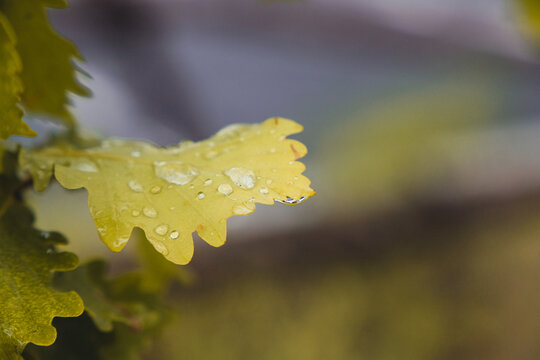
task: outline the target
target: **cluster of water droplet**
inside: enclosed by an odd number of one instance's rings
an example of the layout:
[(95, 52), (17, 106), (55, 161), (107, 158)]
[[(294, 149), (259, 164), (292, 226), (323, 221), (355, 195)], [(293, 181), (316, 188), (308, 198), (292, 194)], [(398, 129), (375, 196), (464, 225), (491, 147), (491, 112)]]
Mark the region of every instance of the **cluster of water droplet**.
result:
[[(182, 186), (190, 184), (190, 189), (194, 189), (193, 181), (199, 174), (199, 170), (193, 166), (179, 161), (157, 161), (153, 163), (156, 176), (172, 184)], [(257, 180), (261, 177), (256, 177), (254, 171), (243, 167), (233, 167), (223, 172), (230, 180), (234, 185), (241, 189), (248, 190), (255, 188)], [(234, 206), (232, 212), (238, 215), (247, 215), (255, 210), (254, 197), (249, 201), (243, 202)], [(215, 188), (217, 192), (225, 196), (230, 196), (234, 191), (233, 187), (228, 182), (222, 182)], [(133, 192), (140, 193), (144, 192), (144, 186), (135, 179), (128, 181), (128, 186)], [(149, 218), (156, 218), (158, 214), (154, 208), (145, 206), (142, 210), (142, 214)], [(149, 189), (152, 194), (159, 194), (162, 189), (158, 184)], [(195, 197), (198, 201), (206, 198), (207, 194), (203, 191), (198, 191)], [(159, 235), (166, 235), (165, 225), (160, 225), (155, 232)], [(261, 195), (268, 195), (271, 191), (265, 186), (258, 188)], [(202, 182), (204, 186), (210, 186), (214, 184), (214, 179), (208, 178)], [(304, 199), (296, 200), (288, 199), (281, 202), (291, 204), (300, 202)], [(141, 215), (141, 211), (137, 209), (131, 211), (132, 216), (136, 217)], [(266, 185), (272, 185), (272, 180), (267, 178)], [(234, 132), (235, 128), (231, 128), (229, 131)], [(174, 210), (173, 206), (170, 210)]]
[(98, 169), (94, 163), (87, 161), (78, 161), (72, 163), (71, 168), (72, 168), (79, 171), (91, 173), (95, 173), (98, 172)]
[[(220, 195), (229, 196), (235, 192), (233, 186), (243, 190), (249, 190), (254, 189), (261, 177), (257, 177), (253, 170), (242, 167), (232, 167), (217, 175), (215, 179), (207, 178), (201, 183), (206, 187), (213, 187)], [(174, 186), (184, 186), (189, 184), (189, 189), (196, 189), (194, 181), (201, 173), (195, 166), (176, 160), (167, 160), (163, 161), (155, 161), (153, 165), (155, 176), (172, 184), (166, 187), (171, 190)], [(246, 215), (252, 213), (255, 209), (255, 196), (250, 199), (234, 205), (232, 210), (235, 215)], [(178, 239), (180, 235), (178, 231), (170, 229), (169, 224), (158, 224), (152, 231), (159, 236), (166, 237), (172, 240)], [(244, 125), (234, 125), (220, 131), (217, 136), (223, 138), (237, 137), (244, 129)], [(152, 219), (157, 218), (158, 214), (157, 210), (149, 206), (132, 210), (131, 215), (135, 217), (142, 215)], [(224, 152), (215, 150), (215, 142), (208, 142), (208, 151), (204, 152), (204, 157), (209, 160)], [(134, 193), (142, 193), (146, 190), (141, 183), (134, 179), (128, 182), (128, 186)], [(271, 194), (269, 187), (272, 183), (272, 179), (267, 179), (264, 186), (258, 187), (258, 192), (263, 195)], [(168, 248), (161, 242), (153, 242), (156, 249), (164, 255), (168, 254)], [(302, 202), (305, 198), (301, 197), (298, 201), (287, 196), (287, 200), (277, 200), (287, 204), (294, 204)], [(207, 197), (208, 191), (196, 191), (195, 200), (202, 200)], [(153, 194), (159, 194), (162, 190), (162, 186), (155, 185), (148, 190)], [(196, 147), (195, 143), (182, 143), (181, 150)], [(135, 158), (141, 157), (141, 151), (132, 151), (130, 155)], [(224, 175), (231, 181), (219, 181), (214, 185), (215, 181)], [(267, 153), (277, 153), (276, 148), (271, 148)], [(90, 167), (83, 167), (82, 171), (92, 171)], [(196, 156), (201, 157), (202, 153), (196, 152)], [(277, 173), (276, 168), (270, 171)], [(169, 209), (174, 210), (175, 206)], [(299, 179), (295, 176), (294, 180)], [(244, 140), (243, 136), (240, 140)]]

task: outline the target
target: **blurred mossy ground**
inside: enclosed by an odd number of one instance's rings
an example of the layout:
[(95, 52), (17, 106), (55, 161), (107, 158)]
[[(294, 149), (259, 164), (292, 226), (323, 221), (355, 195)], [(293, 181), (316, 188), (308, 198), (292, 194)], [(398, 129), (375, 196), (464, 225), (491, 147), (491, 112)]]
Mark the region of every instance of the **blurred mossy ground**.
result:
[[(402, 223), (383, 234), (375, 232), (377, 250), (352, 249), (349, 257), (329, 256), (319, 248), (304, 261), (267, 260), (267, 264), (251, 266), (242, 256), (214, 262), (210, 268), (203, 271), (195, 287), (175, 290), (174, 297), (178, 303), (179, 320), (168, 330), (155, 348), (158, 358), (191, 359), (498, 359), (538, 359), (540, 352), (538, 338), (540, 334), (540, 285), (537, 280), (540, 274), (540, 200), (534, 199), (462, 210), (451, 210), (442, 226), (427, 213), (417, 217), (415, 225), (404, 227)], [(308, 241), (304, 239), (303, 245), (294, 251), (310, 253)], [(342, 245), (342, 239), (327, 239), (329, 247)]]

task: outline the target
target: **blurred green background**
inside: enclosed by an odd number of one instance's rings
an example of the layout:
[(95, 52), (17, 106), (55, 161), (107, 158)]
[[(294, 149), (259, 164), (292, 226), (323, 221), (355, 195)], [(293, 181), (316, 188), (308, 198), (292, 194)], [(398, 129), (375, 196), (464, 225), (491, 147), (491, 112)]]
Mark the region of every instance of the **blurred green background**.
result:
[[(160, 0), (73, 0), (70, 11), (52, 13), (56, 28), (76, 42), (89, 62), (84, 66), (93, 76), (94, 100), (73, 99), (80, 121), (93, 131), (152, 140), (161, 145), (207, 137), (229, 122), (258, 122), (275, 115), (296, 119), (307, 128), (296, 137), (308, 146), (307, 172), (319, 194), (300, 206), (260, 206), (253, 216), (231, 219), (227, 245), (215, 250), (197, 238), (193, 263), (178, 270), (184, 280), (173, 287), (168, 298), (178, 314), (151, 348), (147, 359), (540, 359), (540, 350), (540, 28), (540, 3), (535, 0), (434, 1), (422, 0), (341, 1), (323, 0), (285, 2)], [(83, 259), (98, 255), (110, 258), (113, 273), (137, 266), (131, 242), (122, 254), (110, 254), (100, 242), (86, 206), (85, 191), (67, 193), (55, 186), (43, 194), (28, 194), (37, 213), (38, 227), (64, 232)]]

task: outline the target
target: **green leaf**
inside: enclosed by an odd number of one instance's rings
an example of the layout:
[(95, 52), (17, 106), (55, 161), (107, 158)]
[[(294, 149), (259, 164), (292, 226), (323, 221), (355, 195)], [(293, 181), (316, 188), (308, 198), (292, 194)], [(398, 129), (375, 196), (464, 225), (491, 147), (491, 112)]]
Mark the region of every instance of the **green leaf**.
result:
[(130, 323), (130, 319), (124, 311), (123, 307), (110, 300), (106, 288), (107, 284), (104, 277), (106, 268), (105, 262), (97, 260), (80, 266), (76, 269), (72, 271), (59, 273), (56, 275), (54, 283), (57, 288), (63, 291), (74, 290), (83, 300), (85, 309), (91, 317), (99, 330), (106, 332), (113, 330), (113, 321)]
[(0, 219), (0, 352), (6, 359), (17, 359), (18, 355), (29, 342), (40, 345), (50, 345), (56, 340), (56, 330), (51, 324), (53, 318), (58, 316), (67, 317), (79, 316), (83, 310), (83, 304), (80, 298), (74, 292), (64, 293), (58, 291), (51, 286), (51, 280), (52, 272), (73, 269), (77, 264), (77, 257), (70, 253), (56, 251), (56, 245), (66, 243), (65, 239), (56, 233), (49, 233), (38, 231), (32, 227), (33, 217), (30, 211), (21, 205), (16, 204), (9, 207)]
[(23, 356), (25, 360), (65, 360), (102, 360), (100, 353), (102, 347), (109, 342), (110, 333), (100, 332), (86, 312), (76, 318), (57, 318), (52, 322), (58, 332), (58, 337), (56, 341), (53, 345), (45, 347), (37, 346), (30, 344), (26, 347)]
[(18, 54), (15, 48), (16, 41), (15, 36), (7, 18), (0, 12), (0, 139), (6, 139), (12, 135), (31, 136), (36, 136), (35, 132), (29, 128), (27, 124), (22, 121), (23, 112), (18, 105), (22, 91), (22, 84), (19, 77), (21, 70), (21, 62)]
[(115, 328), (112, 335), (114, 340), (109, 343), (102, 351), (102, 356), (104, 360), (114, 360), (118, 359), (133, 360), (139, 360), (142, 352), (146, 351), (150, 346), (155, 337), (159, 335), (174, 316), (174, 315), (163, 299), (163, 291), (146, 291), (144, 285), (144, 274), (140, 273), (131, 273), (120, 276), (109, 283), (108, 290), (109, 294), (114, 301), (123, 304), (128, 312), (134, 320), (130, 325), (123, 323), (115, 323)]
[(51, 0), (47, 1), (39, 0), (5, 0), (0, 3), (0, 9), (9, 20), (15, 32), (17, 39), (17, 49), (22, 61), (22, 70), (21, 77), (24, 87), (22, 101), (26, 110), (34, 114), (51, 116), (70, 126), (73, 125), (74, 119), (68, 108), (69, 102), (67, 93), (71, 92), (83, 96), (89, 95), (88, 89), (81, 85), (76, 78), (77, 68), (73, 63), (73, 59), (84, 61), (76, 48), (71, 42), (60, 36), (52, 29), (47, 18), (46, 7), (50, 6), (60, 8), (67, 6), (66, 1)]
[[(75, 319), (57, 319), (54, 323), (59, 329), (59, 339), (54, 345), (45, 348), (34, 346), (28, 347), (25, 356), (30, 359), (71, 359), (84, 360), (88, 359), (115, 360), (131, 360), (140, 358), (141, 353), (145, 351), (173, 315), (163, 300), (163, 289), (156, 291), (146, 291), (142, 281), (146, 274), (140, 272), (126, 274), (110, 280), (104, 277), (104, 266), (102, 261), (95, 261), (80, 267), (72, 272), (59, 274), (55, 282), (63, 289), (76, 289), (84, 299), (86, 310), (85, 315)], [(124, 316), (112, 315), (111, 308), (121, 309)], [(112, 327), (106, 326), (107, 332), (103, 331), (105, 322)], [(84, 282), (83, 286), (77, 282)], [(90, 315), (91, 321), (86, 314)]]
[[(122, 323), (133, 328), (139, 328), (143, 320), (140, 315), (142, 309), (148, 307), (146, 303), (155, 304), (154, 298), (165, 292), (169, 284), (158, 276), (157, 282), (162, 285), (149, 287), (146, 283), (151, 274), (146, 271), (129, 273), (114, 279), (107, 279), (105, 275), (107, 266), (103, 260), (93, 260), (72, 271), (57, 273), (54, 280), (55, 287), (63, 291), (76, 291), (83, 300), (85, 309), (93, 320), (99, 330), (106, 333), (113, 329), (113, 322)], [(162, 256), (160, 261), (165, 262)], [(146, 316), (143, 310), (143, 317)], [(137, 309), (132, 311), (129, 309)]]
[(200, 237), (213, 246), (221, 246), (226, 240), (226, 219), (232, 216), (247, 215), (255, 211), (255, 203), (272, 205), (275, 199), (293, 206), (316, 193), (311, 189), (309, 179), (301, 175), (306, 166), (296, 161), (307, 153), (306, 147), (298, 141), (286, 139), (287, 135), (300, 132), (303, 128), (293, 121), (280, 118), (272, 118), (260, 124), (248, 125), (230, 125), (210, 139), (196, 143), (186, 142), (167, 148), (159, 148), (147, 143), (121, 140), (109, 140), (94, 148), (84, 149), (50, 147), (33, 151), (21, 151), (20, 167), (31, 172), (36, 190), (44, 190), (54, 172), (57, 180), (68, 189), (87, 188), (89, 195), (89, 206), (102, 240), (112, 251), (120, 251), (126, 244), (134, 227), (142, 228), (154, 248), (175, 264), (187, 264), (193, 256), (192, 232), (196, 231)]
[(52, 272), (73, 269), (78, 261), (74, 254), (57, 252), (56, 245), (65, 244), (66, 240), (60, 234), (54, 233), (42, 232), (33, 228), (33, 217), (30, 211), (22, 205), (16, 202), (18, 192), (24, 184), (16, 177), (16, 153), (5, 147), (2, 152), (2, 172), (0, 176), (0, 359), (20, 359), (19, 355), (27, 343), (32, 342), (36, 344), (49, 345), (54, 342), (56, 335), (55, 329), (51, 325), (52, 319), (57, 316), (79, 316), (83, 310), (82, 300), (74, 293), (62, 293), (52, 287)]

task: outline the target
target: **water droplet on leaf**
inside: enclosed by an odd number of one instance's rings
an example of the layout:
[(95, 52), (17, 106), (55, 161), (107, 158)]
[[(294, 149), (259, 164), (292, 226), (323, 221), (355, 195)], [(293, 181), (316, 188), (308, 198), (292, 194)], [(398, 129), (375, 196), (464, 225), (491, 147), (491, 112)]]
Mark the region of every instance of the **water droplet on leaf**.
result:
[(90, 162), (76, 162), (72, 164), (71, 167), (77, 170), (84, 172), (93, 173), (98, 172), (98, 169), (95, 164), (94, 164)]
[(135, 180), (130, 180), (128, 183), (129, 188), (133, 191), (136, 192), (143, 192), (143, 187), (140, 183)]
[(171, 183), (179, 185), (186, 185), (191, 181), (199, 174), (198, 170), (194, 167), (188, 164), (183, 163), (179, 161), (160, 161), (158, 162), (154, 162), (154, 168), (156, 176), (165, 180)]
[(157, 217), (157, 212), (154, 208), (150, 207), (144, 207), (143, 209), (143, 213), (146, 217), (153, 218)]
[(229, 195), (233, 192), (231, 185), (227, 184), (223, 183), (225, 184), (220, 184), (218, 187), (218, 192), (219, 192), (224, 195), (228, 196)]
[(286, 200), (282, 200), (276, 199), (276, 201), (284, 204), (293, 205), (299, 204), (305, 200), (308, 197), (302, 196), (298, 199), (294, 199), (288, 196), (287, 196)]
[(162, 236), (166, 234), (168, 230), (168, 226), (164, 224), (157, 226), (154, 230), (157, 234)]
[(243, 188), (250, 189), (255, 186), (255, 173), (251, 170), (239, 167), (234, 167), (224, 172), (231, 180), (236, 186)]

